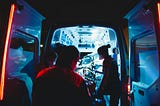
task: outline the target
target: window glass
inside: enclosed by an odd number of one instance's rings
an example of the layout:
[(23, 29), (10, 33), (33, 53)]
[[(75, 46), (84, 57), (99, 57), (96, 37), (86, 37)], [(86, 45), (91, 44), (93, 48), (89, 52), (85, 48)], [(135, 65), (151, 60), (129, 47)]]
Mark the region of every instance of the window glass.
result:
[(8, 48), (7, 73), (9, 75), (22, 72), (21, 75), (22, 73), (26, 73), (33, 78), (34, 78), (35, 74), (35, 60), (37, 63), (38, 59), (38, 56), (40, 52), (38, 46), (40, 40), (40, 36), (42, 25), (42, 21), (44, 18), (43, 16), (36, 11), (25, 2), (21, 0), (18, 0), (17, 3), (18, 6), (14, 12), (13, 17), (13, 19), (11, 31), (10, 37), (11, 36), (9, 44), (11, 46)]
[[(148, 84), (148, 85), (153, 83), (158, 77), (159, 74), (158, 73), (159, 68), (158, 65), (159, 64), (158, 59), (158, 51), (156, 43), (156, 39), (154, 34), (148, 35), (143, 37), (136, 40), (135, 47), (136, 51), (135, 49), (136, 55), (135, 53), (136, 57), (136, 65), (135, 69), (136, 73), (137, 77), (136, 75), (137, 80), (138, 80), (143, 83)], [(149, 40), (152, 39), (152, 41), (150, 42), (146, 42), (145, 45), (143, 40), (151, 41)]]
[[(28, 35), (25, 35), (19, 32), (14, 32), (11, 39), (10, 47), (8, 52), (7, 69), (7, 74), (10, 76), (14, 75), (12, 74), (17, 74), (21, 73), (24, 68), (26, 67), (29, 62), (33, 61), (34, 57), (35, 50), (34, 46), (35, 44), (34, 39), (33, 39), (29, 37), (26, 36)], [(28, 71), (30, 71), (29, 69)]]

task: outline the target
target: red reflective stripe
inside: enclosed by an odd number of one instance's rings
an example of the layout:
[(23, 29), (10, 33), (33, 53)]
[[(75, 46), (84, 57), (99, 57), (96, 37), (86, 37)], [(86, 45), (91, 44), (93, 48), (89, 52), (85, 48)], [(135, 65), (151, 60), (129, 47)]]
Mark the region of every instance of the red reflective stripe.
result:
[(160, 25), (160, 3), (157, 3), (158, 11), (158, 17), (159, 27)]
[(36, 78), (40, 78), (39, 77), (44, 75), (46, 73), (54, 68), (55, 68), (54, 64), (53, 66), (49, 67), (46, 68), (41, 70), (37, 75)]
[(0, 85), (0, 100), (3, 100), (4, 90), (4, 81), (5, 77), (6, 63), (8, 48), (10, 39), (11, 25), (12, 27), (13, 16), (15, 9), (15, 5), (13, 4), (12, 3), (9, 17), (8, 26), (7, 33), (5, 43), (4, 52), (3, 56), (2, 69), (1, 78), (0, 82), (1, 80)]
[(128, 93), (129, 95), (130, 93), (130, 84), (127, 85)]

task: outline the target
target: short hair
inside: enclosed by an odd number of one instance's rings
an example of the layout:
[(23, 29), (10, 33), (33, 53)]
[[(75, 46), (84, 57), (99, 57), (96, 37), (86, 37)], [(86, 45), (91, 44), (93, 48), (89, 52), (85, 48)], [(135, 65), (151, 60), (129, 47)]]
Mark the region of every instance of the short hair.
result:
[(79, 57), (79, 53), (78, 49), (74, 46), (65, 46), (67, 47), (63, 47), (62, 52), (60, 52), (58, 57), (57, 60), (56, 65), (64, 67), (66, 67), (70, 66), (71, 62), (74, 60), (78, 61)]
[(63, 51), (63, 47), (67, 46), (66, 45), (59, 43), (54, 43), (56, 44), (52, 45), (52, 47), (54, 50), (58, 55)]

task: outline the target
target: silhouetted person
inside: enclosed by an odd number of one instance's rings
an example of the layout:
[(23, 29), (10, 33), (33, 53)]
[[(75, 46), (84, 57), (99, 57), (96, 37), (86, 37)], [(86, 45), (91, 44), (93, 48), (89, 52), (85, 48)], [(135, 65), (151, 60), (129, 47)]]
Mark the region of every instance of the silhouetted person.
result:
[(97, 51), (99, 55), (99, 59), (104, 59), (103, 62), (103, 71), (104, 75), (102, 81), (98, 90), (98, 94), (101, 95), (110, 95), (110, 101), (109, 106), (118, 106), (119, 99), (120, 97), (120, 93), (121, 89), (120, 82), (118, 74), (118, 69), (117, 62), (110, 56), (108, 52), (108, 48), (110, 48), (110, 44), (99, 47)]
[(38, 65), (38, 71), (37, 69), (38, 72), (36, 76), (37, 77), (41, 76), (41, 74), (46, 73), (44, 72), (50, 70), (55, 67), (56, 61), (60, 52), (61, 52), (62, 48), (66, 46), (65, 45), (58, 43), (53, 44), (55, 45), (51, 45), (49, 49), (45, 55), (45, 57), (42, 62)]
[(116, 62), (117, 60), (118, 49), (116, 47), (112, 49), (113, 54), (112, 57)]
[(79, 59), (79, 52), (77, 48), (73, 46), (67, 46), (62, 48), (64, 52), (60, 52), (56, 62), (55, 68), (51, 68), (53, 69), (47, 71), (41, 75), (37, 77), (33, 85), (33, 93), (32, 91), (33, 99), (33, 106), (92, 106), (92, 104), (91, 99), (89, 94), (88, 89), (84, 80), (80, 75), (74, 72), (77, 62)]
[(47, 54), (45, 55), (47, 55), (45, 59), (46, 60), (45, 65), (47, 67), (51, 67), (49, 66), (55, 65), (58, 55), (55, 50), (55, 48), (51, 47)]
[(43, 69), (39, 71), (37, 75), (36, 74), (36, 78), (42, 75), (48, 71), (54, 68), (55, 68), (55, 64), (58, 57), (58, 54), (55, 52), (53, 51), (49, 53), (53, 53), (48, 55), (50, 55), (47, 59), (49, 60), (46, 61), (47, 63)]

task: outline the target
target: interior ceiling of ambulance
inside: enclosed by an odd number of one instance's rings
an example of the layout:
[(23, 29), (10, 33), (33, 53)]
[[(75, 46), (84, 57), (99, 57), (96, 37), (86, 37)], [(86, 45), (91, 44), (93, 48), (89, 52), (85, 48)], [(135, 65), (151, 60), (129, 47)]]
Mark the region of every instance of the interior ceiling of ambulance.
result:
[[(99, 46), (104, 44), (109, 43), (114, 47), (116, 46), (116, 39), (115, 32), (111, 29), (106, 27), (88, 26), (82, 24), (86, 24), (89, 23), (108, 22), (112, 22), (116, 21), (121, 18), (124, 17), (127, 12), (141, 0), (55, 0), (57, 1), (49, 0), (25, 0), (41, 14), (45, 17), (49, 19), (54, 22), (67, 23), (71, 24), (78, 23), (81, 25), (79, 26), (74, 26), (76, 27), (70, 26), (65, 29), (66, 28), (61, 28), (60, 30), (62, 38), (61, 40), (63, 40), (63, 35), (65, 35), (65, 39), (66, 39), (66, 35), (70, 40), (71, 36), (75, 40), (71, 40), (72, 44), (77, 46), (81, 52), (86, 52), (86, 50), (92, 52), (94, 52), (95, 48)], [(53, 36), (52, 43), (54, 43), (54, 38)]]

